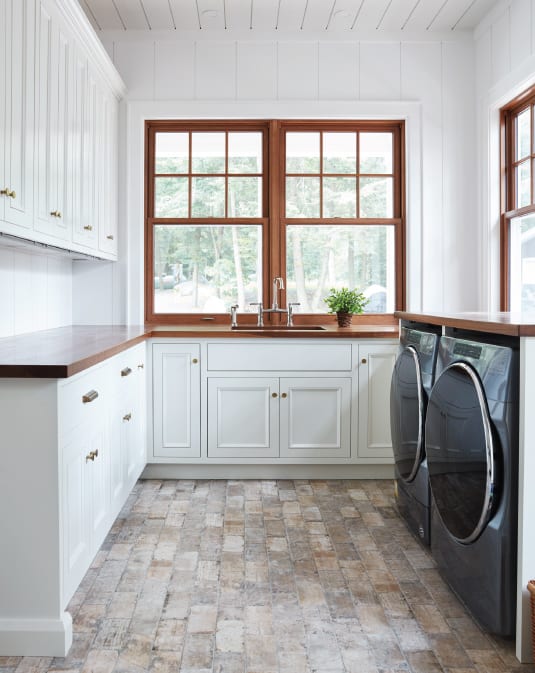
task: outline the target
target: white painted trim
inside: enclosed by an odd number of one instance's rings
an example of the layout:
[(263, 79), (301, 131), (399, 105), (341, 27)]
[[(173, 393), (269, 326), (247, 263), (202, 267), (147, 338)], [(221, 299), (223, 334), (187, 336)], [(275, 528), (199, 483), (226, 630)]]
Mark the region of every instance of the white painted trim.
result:
[(134, 101), (127, 103), (126, 136), (126, 192), (120, 196), (126, 207), (126, 230), (122, 234), (128, 236), (127, 246), (130, 262), (127, 272), (127, 324), (140, 324), (144, 322), (144, 121), (152, 119), (290, 119), (295, 118), (316, 119), (403, 119), (406, 123), (406, 161), (407, 205), (406, 240), (411, 242), (407, 248), (406, 269), (407, 279), (406, 288), (408, 309), (415, 311), (422, 310), (422, 134), (421, 103), (401, 101), (198, 101), (156, 102)]
[[(261, 469), (261, 479), (394, 479), (394, 465), (363, 465), (306, 465), (284, 464), (280, 465), (264, 464)], [(168, 464), (148, 464), (142, 474), (142, 478), (147, 479), (259, 479), (259, 474), (258, 464), (244, 465), (230, 465)]]
[(64, 612), (59, 619), (0, 619), (0, 651), (3, 656), (14, 656), (65, 657), (72, 643), (72, 618), (68, 612)]
[(56, 5), (62, 16), (75, 35), (77, 43), (83, 48), (92, 63), (97, 69), (104, 82), (108, 85), (117, 98), (122, 98), (126, 93), (126, 87), (104, 47), (79, 4), (76, 0), (55, 0)]

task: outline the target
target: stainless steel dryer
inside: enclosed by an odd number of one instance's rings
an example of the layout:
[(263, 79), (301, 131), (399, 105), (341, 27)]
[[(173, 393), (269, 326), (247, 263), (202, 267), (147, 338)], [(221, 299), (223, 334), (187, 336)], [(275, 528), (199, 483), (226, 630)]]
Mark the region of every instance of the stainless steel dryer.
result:
[(399, 512), (410, 528), (425, 544), (429, 545), (430, 513), (430, 496), (427, 463), (425, 456), (424, 427), (428, 397), (433, 383), (439, 339), (442, 330), (440, 326), (427, 325), (410, 321), (402, 321), (400, 327), (400, 346), (392, 377), (390, 400), (390, 407), (392, 442), (395, 461), (395, 494)]
[(511, 635), (515, 632), (517, 533), (518, 430), (518, 339), (493, 338), (497, 343), (478, 342), (478, 335), (465, 335), (461, 339), (458, 332), (455, 336), (443, 336), (440, 341), (435, 383), (429, 400), (426, 424), (426, 449), (432, 497), (431, 532), (431, 550), (442, 575), (480, 623), (494, 634)]

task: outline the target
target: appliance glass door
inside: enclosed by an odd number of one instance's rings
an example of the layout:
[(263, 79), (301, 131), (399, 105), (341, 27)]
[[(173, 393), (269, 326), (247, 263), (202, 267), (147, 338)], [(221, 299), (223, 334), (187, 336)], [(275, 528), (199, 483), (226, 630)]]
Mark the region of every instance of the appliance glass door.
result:
[(407, 346), (400, 354), (396, 361), (392, 378), (390, 404), (391, 408), (391, 428), (394, 456), (398, 473), (404, 481), (411, 482), (414, 478), (423, 457), (424, 410), (426, 394), (423, 388), (419, 358), (416, 349), (412, 346)]
[(431, 489), (436, 507), (447, 530), (460, 542), (467, 544), (478, 538), (488, 521), (493, 504), (492, 500), (495, 487), (495, 467), (492, 429), (485, 394), (478, 375), (471, 366), (463, 362), (456, 362), (445, 369), (436, 381), (429, 399), (426, 420), (426, 449)]

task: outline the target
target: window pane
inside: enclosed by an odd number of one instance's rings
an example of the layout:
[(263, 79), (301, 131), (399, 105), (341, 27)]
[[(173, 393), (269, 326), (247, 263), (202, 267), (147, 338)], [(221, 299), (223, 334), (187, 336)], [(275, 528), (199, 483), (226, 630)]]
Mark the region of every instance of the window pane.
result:
[(286, 250), (287, 276), (287, 301), (301, 302), (300, 311), (307, 313), (327, 313), (327, 308), (323, 300), (329, 293), (331, 287), (359, 288), (370, 300), (365, 312), (393, 312), (395, 302), (395, 229), (393, 225), (288, 225), (287, 230)]
[(228, 182), (229, 195), (228, 196), (228, 217), (262, 217), (262, 182), (261, 178), (229, 177)]
[(320, 173), (320, 135), (317, 131), (316, 133), (286, 133), (286, 173)]
[(359, 140), (360, 162), (360, 173), (375, 173), (392, 174), (392, 155), (393, 139), (391, 133), (361, 133)]
[(517, 198), (516, 207), (519, 208), (529, 205), (531, 202), (531, 182), (530, 161), (528, 160), (516, 167), (516, 194)]
[(204, 225), (155, 225), (154, 230), (154, 301), (155, 313), (226, 313), (234, 302), (242, 308), (250, 302), (262, 300), (261, 225)]
[(292, 217), (296, 218), (301, 217), (320, 217), (320, 177), (288, 177), (286, 180), (286, 217)]
[(531, 126), (530, 122), (531, 118), (531, 108), (528, 108), (517, 116), (516, 121), (517, 140), (516, 153), (516, 161), (531, 154)]
[(188, 173), (189, 164), (189, 141), (187, 133), (156, 133), (155, 162), (155, 173)]
[(209, 177), (205, 178), (199, 177), (192, 177), (192, 217), (225, 217), (225, 177)]
[(225, 133), (213, 133), (192, 133), (192, 173), (225, 173)]
[(389, 218), (393, 217), (393, 178), (360, 178), (360, 217), (365, 218)]
[(535, 311), (535, 215), (531, 214), (526, 216), (512, 219), (510, 225), (510, 311)]
[(356, 217), (356, 178), (335, 177), (337, 178), (323, 178), (323, 217), (327, 218), (336, 217)]
[(262, 133), (243, 132), (245, 133), (228, 133), (228, 173), (262, 173)]
[(323, 133), (323, 171), (326, 173), (356, 173), (356, 133)]
[(154, 217), (170, 217), (181, 218), (188, 217), (188, 178), (173, 178), (155, 178), (155, 194)]

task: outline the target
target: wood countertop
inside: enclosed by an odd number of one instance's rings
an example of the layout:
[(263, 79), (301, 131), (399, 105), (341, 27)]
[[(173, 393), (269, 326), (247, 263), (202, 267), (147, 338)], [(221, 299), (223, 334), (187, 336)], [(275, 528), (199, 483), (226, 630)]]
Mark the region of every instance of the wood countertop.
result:
[(71, 326), (29, 333), (12, 337), (0, 338), (0, 377), (35, 378), (65, 378), (78, 373), (148, 338), (264, 338), (348, 338), (352, 339), (375, 338), (397, 339), (398, 327), (394, 325), (374, 325), (364, 324), (341, 329), (334, 325), (325, 326), (325, 330), (255, 330), (254, 326), (245, 330), (231, 330), (229, 326), (218, 325), (208, 326), (176, 325), (106, 326)]
[(482, 332), (514, 336), (535, 336), (535, 313), (491, 312), (476, 312), (433, 314), (398, 311), (394, 314), (396, 318), (430, 324)]

